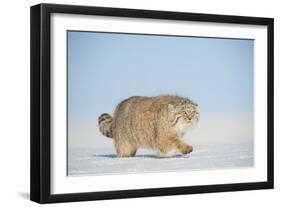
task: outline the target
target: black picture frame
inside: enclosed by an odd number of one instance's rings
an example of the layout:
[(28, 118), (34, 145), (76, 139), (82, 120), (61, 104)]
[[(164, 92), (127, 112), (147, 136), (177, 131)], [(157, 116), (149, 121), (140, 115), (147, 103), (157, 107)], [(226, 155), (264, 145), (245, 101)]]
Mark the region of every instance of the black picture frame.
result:
[[(128, 9), (65, 5), (47, 4), (40, 4), (31, 7), (31, 35), (30, 37), (31, 47), (31, 140), (30, 163), (31, 161), (30, 178), (30, 200), (40, 203), (47, 203), (111, 199), (128, 198), (152, 196), (159, 196), (187, 194), (249, 190), (264, 189), (272, 189), (274, 186), (274, 149), (273, 145), (274, 127), (274, 73), (273, 69), (274, 35), (274, 20), (270, 18), (203, 14), (161, 11)], [(188, 21), (201, 22), (242, 24), (267, 26), (268, 41), (267, 54), (267, 73), (268, 77), (267, 88), (267, 111), (268, 115), (267, 120), (267, 182), (254, 182), (233, 184), (211, 185), (178, 187), (143, 189), (115, 191), (95, 192), (64, 194), (51, 194), (51, 172), (51, 162), (50, 155), (51, 145), (50, 140), (51, 118), (50, 110), (51, 104), (51, 97), (50, 82), (51, 78), (50, 69), (50, 31), (51, 33), (50, 16), (53, 13), (59, 13), (124, 17), (126, 17)]]

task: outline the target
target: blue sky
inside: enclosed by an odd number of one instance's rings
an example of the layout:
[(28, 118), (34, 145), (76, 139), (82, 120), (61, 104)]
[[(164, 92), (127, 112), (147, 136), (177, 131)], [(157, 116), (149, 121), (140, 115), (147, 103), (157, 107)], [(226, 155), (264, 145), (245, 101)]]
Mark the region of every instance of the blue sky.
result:
[(153, 96), (163, 94), (173, 94), (188, 97), (200, 105), (201, 117), (205, 114), (224, 114), (228, 116), (240, 114), (252, 116), (253, 112), (253, 54), (254, 40), (206, 38), (147, 35), (122, 34), (87, 32), (72, 32), (68, 31), (68, 115), (70, 126), (74, 126), (84, 120), (96, 120), (101, 113), (112, 113), (117, 104), (124, 99), (134, 95), (147, 96)]

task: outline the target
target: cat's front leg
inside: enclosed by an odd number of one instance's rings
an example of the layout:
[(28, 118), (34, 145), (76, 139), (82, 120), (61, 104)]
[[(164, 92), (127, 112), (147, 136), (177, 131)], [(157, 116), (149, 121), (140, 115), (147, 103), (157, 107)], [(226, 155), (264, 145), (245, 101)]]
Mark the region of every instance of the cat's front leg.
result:
[(185, 144), (183, 145), (182, 145), (179, 147), (178, 148), (181, 153), (186, 154), (191, 153), (193, 151), (193, 147), (191, 145)]
[(157, 146), (157, 153), (159, 157), (170, 157), (174, 155), (174, 154), (178, 152), (183, 154), (187, 154), (193, 151), (193, 147), (192, 146), (185, 143), (182, 139), (175, 136), (171, 136), (169, 137), (165, 137), (165, 138), (161, 140), (161, 144)]
[(177, 150), (178, 151), (183, 154), (187, 154), (192, 152), (193, 151), (193, 147), (192, 146), (187, 144), (180, 138), (175, 138), (174, 140), (173, 138), (173, 143), (174, 145)]

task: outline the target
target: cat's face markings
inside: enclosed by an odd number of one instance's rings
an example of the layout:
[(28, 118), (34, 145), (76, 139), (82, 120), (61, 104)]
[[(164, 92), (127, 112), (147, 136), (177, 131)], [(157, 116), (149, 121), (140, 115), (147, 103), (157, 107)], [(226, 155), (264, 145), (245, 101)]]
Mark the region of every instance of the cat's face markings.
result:
[(179, 108), (179, 112), (184, 120), (189, 123), (194, 121), (194, 120), (198, 121), (198, 117), (199, 115), (197, 107), (198, 105), (193, 103), (193, 102), (188, 101), (190, 102), (187, 102)]
[(168, 104), (169, 118), (169, 122), (171, 126), (175, 126), (179, 121), (184, 122), (188, 124), (190, 124), (194, 122), (197, 122), (199, 118), (198, 108), (197, 107), (198, 105), (188, 100), (187, 100), (180, 102), (178, 105)]

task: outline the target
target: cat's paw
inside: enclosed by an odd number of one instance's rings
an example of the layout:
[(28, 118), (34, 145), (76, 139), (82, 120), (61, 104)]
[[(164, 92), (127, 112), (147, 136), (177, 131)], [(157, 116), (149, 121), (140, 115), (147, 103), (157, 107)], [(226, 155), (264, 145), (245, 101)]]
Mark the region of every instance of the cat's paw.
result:
[(185, 146), (182, 150), (182, 153), (185, 154), (191, 153), (193, 151), (193, 147), (189, 145)]

